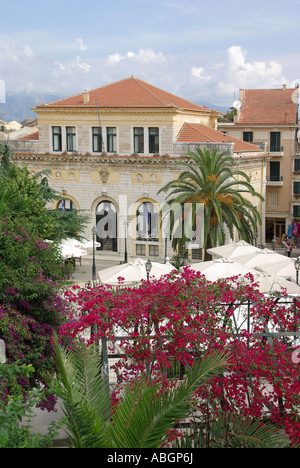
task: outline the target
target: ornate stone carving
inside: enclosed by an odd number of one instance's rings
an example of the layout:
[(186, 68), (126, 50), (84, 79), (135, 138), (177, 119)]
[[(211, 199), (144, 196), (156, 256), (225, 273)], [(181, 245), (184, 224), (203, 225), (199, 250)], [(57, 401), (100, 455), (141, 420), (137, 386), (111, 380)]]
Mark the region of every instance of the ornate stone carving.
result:
[(100, 178), (102, 182), (103, 183), (107, 183), (109, 175), (109, 173), (108, 169), (104, 168), (100, 170), (99, 169)]

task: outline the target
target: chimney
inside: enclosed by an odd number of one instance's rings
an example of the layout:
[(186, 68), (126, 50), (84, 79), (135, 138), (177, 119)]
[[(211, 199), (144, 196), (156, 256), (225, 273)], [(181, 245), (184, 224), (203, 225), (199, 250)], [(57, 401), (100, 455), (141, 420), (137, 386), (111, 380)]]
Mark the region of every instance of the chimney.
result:
[(287, 89), (287, 85), (285, 84), (283, 84), (283, 90), (286, 90)]
[(83, 103), (85, 104), (89, 103), (89, 93), (87, 89), (86, 89), (83, 94)]

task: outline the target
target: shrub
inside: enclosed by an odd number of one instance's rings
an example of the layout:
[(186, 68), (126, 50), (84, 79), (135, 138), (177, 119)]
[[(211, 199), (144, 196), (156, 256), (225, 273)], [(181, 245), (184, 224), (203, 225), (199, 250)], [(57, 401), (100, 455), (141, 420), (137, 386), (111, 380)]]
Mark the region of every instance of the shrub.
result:
[[(196, 361), (204, 359), (211, 351), (218, 352), (225, 351), (230, 353), (232, 366), (229, 372), (211, 381), (209, 385), (200, 386), (193, 402), (194, 415), (202, 420), (205, 414), (210, 421), (220, 409), (230, 415), (242, 415), (259, 420), (267, 419), (279, 427), (285, 427), (287, 433), (295, 444), (300, 442), (300, 431), (298, 426), (300, 383), (299, 367), (292, 359), (292, 337), (275, 336), (272, 341), (262, 335), (267, 328), (275, 332), (293, 332), (299, 329), (299, 301), (288, 305), (279, 301), (280, 297), (266, 297), (259, 293), (251, 275), (245, 283), (238, 282), (237, 278), (213, 283), (207, 281), (205, 277), (186, 268), (183, 274), (173, 273), (157, 281), (145, 282), (138, 288), (120, 288), (114, 290), (103, 285), (87, 291), (77, 291), (68, 297), (78, 305), (79, 314), (61, 327), (61, 337), (75, 338), (91, 325), (97, 333), (92, 339), (105, 337), (113, 343), (120, 335), (128, 337), (117, 342), (123, 349), (123, 355), (114, 367), (120, 384), (146, 373), (154, 381), (169, 382), (168, 375), (175, 361), (188, 370)], [(236, 311), (243, 319), (237, 322)], [(113, 396), (117, 405), (118, 392)], [(251, 327), (247, 327), (249, 318)], [(282, 298), (286, 299), (283, 291)]]
[[(5, 341), (7, 349), (7, 358), (9, 363), (34, 364), (35, 371), (28, 380), (23, 380), (22, 385), (24, 392), (34, 387), (45, 386), (45, 376), (54, 370), (51, 341), (53, 330), (58, 328), (64, 321), (68, 314), (67, 309), (68, 305), (61, 295), (61, 282), (69, 277), (72, 266), (65, 266), (55, 244), (49, 244), (43, 241), (36, 235), (30, 232), (30, 228), (19, 224), (17, 219), (0, 219), (0, 337)], [(52, 407), (54, 401), (49, 396)]]

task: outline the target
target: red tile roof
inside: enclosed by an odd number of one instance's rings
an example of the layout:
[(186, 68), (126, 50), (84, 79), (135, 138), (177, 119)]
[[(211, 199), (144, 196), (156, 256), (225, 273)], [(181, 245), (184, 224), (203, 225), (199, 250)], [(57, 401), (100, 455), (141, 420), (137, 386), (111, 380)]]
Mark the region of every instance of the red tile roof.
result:
[(39, 138), (39, 132), (35, 132), (33, 133), (32, 133), (28, 135), (24, 136), (19, 139), (23, 140), (38, 140)]
[(239, 118), (237, 124), (295, 124), (297, 119), (298, 92), (298, 88), (286, 89), (283, 88), (279, 89), (247, 89), (241, 90), (241, 109)]
[(263, 150), (259, 147), (254, 144), (246, 142), (228, 135), (225, 135), (221, 132), (208, 127), (202, 124), (190, 123), (185, 123), (182, 128), (178, 137), (177, 141), (180, 142), (200, 143), (215, 142), (221, 143), (226, 142), (234, 142), (234, 153), (247, 152), (263, 152)]
[(89, 91), (89, 102), (84, 104), (84, 93), (79, 94), (74, 96), (47, 104), (41, 104), (35, 109), (52, 108), (61, 108), (78, 107), (82, 108), (97, 107), (97, 103), (100, 108), (178, 108), (211, 113), (211, 110), (192, 103), (147, 83), (134, 77), (131, 77), (126, 79)]

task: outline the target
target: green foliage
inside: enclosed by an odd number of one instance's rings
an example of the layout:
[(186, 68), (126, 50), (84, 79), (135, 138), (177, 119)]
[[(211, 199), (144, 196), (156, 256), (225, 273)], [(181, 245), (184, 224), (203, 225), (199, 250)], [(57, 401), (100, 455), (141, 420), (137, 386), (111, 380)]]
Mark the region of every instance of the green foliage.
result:
[(66, 279), (70, 274), (72, 266), (63, 264), (60, 252), (55, 244), (43, 242), (38, 236), (29, 233), (15, 220), (0, 218), (0, 302), (7, 303), (21, 311), (36, 318), (42, 322), (51, 324), (55, 324), (57, 319), (53, 314), (53, 310), (49, 306), (53, 301), (59, 290), (61, 281)]
[(64, 210), (49, 210), (48, 215), (51, 220), (53, 226), (53, 230), (49, 234), (48, 239), (59, 242), (63, 239), (71, 238), (72, 239), (77, 239), (81, 240), (81, 235), (83, 228), (86, 224), (89, 217), (86, 215), (82, 214), (80, 210), (62, 211)]
[[(57, 433), (57, 425), (53, 424), (49, 426), (47, 435), (35, 434), (30, 430), (30, 425), (34, 415), (32, 409), (38, 401), (37, 395), (33, 392), (28, 393), (25, 400), (22, 392), (22, 388), (18, 382), (20, 379), (29, 378), (34, 371), (31, 365), (21, 365), (15, 364), (0, 364), (0, 448), (46, 448), (50, 446)], [(9, 384), (9, 393), (7, 386)]]
[(10, 157), (12, 152), (8, 146), (0, 144), (0, 155), (2, 154), (0, 169), (0, 217), (11, 217), (30, 226), (30, 230), (44, 239), (59, 241), (65, 238), (77, 238), (81, 235), (88, 220), (88, 216), (83, 215), (78, 209), (71, 212), (63, 212), (59, 210), (53, 210), (47, 209), (47, 203), (61, 198), (56, 191), (49, 186), (49, 181), (50, 171), (41, 171), (33, 175), (30, 173), (27, 167), (20, 167), (10, 162)]
[(175, 255), (171, 258), (170, 263), (178, 270), (182, 267), (186, 265), (188, 257), (187, 253), (185, 251), (183, 252), (179, 251), (178, 253), (174, 254)]
[(218, 122), (232, 122), (234, 121), (234, 117), (237, 113), (237, 109), (235, 108), (231, 108), (227, 113), (223, 115), (223, 117), (218, 118)]
[[(173, 234), (173, 248), (182, 249), (189, 239), (185, 237), (186, 228), (184, 224), (188, 222), (190, 212), (193, 228), (199, 227), (199, 223), (204, 224), (204, 232), (203, 247), (221, 245), (225, 243), (225, 228), (228, 228), (230, 236), (234, 238), (234, 227), (238, 231), (240, 238), (252, 244), (254, 230), (261, 221), (258, 210), (250, 200), (249, 196), (263, 200), (262, 196), (254, 190), (246, 173), (235, 168), (235, 160), (226, 153), (210, 152), (206, 147), (202, 152), (198, 147), (195, 152), (188, 152), (189, 161), (181, 161), (177, 164), (182, 170), (177, 180), (172, 180), (158, 192), (170, 192), (167, 196), (168, 204), (165, 208), (170, 217)], [(204, 219), (198, 219), (199, 215), (196, 209), (197, 204), (202, 204), (204, 208)], [(177, 210), (177, 219), (172, 212), (172, 207), (178, 205), (188, 211)], [(176, 235), (176, 226), (182, 231), (182, 235)]]
[(101, 372), (101, 364), (99, 358), (99, 350), (96, 345), (86, 346), (78, 340), (73, 347), (67, 349), (59, 346), (57, 338), (55, 339), (58, 373), (57, 377), (58, 393), (63, 402), (69, 438), (73, 447), (78, 448), (136, 448), (183, 447), (187, 448), (196, 447), (200, 448), (223, 447), (263, 447), (278, 446), (279, 442), (272, 427), (262, 425), (243, 418), (233, 418), (226, 420), (221, 416), (212, 424), (206, 425), (206, 432), (202, 430), (191, 438), (189, 434), (177, 436), (174, 428), (177, 423), (188, 417), (191, 410), (190, 399), (200, 384), (207, 383), (216, 375), (222, 373), (230, 367), (228, 359), (225, 355), (211, 355), (193, 367), (182, 380), (167, 388), (144, 375), (126, 385), (122, 392), (122, 397), (110, 414), (106, 379)]
[(192, 435), (188, 434), (176, 438), (173, 446), (180, 449), (197, 447), (198, 448), (285, 448), (288, 443), (282, 440), (274, 426), (270, 424), (263, 424), (260, 420), (255, 421), (248, 416), (240, 415), (234, 415), (219, 411), (215, 417), (198, 427), (194, 424)]
[(96, 346), (86, 347), (79, 341), (67, 350), (59, 346), (55, 337), (55, 344), (58, 374), (57, 376), (59, 388), (58, 395), (62, 400), (66, 417), (66, 424), (72, 445), (77, 448), (155, 448), (168, 443), (169, 437), (168, 432), (177, 421), (187, 416), (189, 409), (189, 399), (200, 383), (225, 370), (228, 366), (226, 356), (216, 355), (208, 358), (193, 369), (184, 380), (174, 387), (166, 389), (158, 383), (154, 383), (147, 377), (141, 376), (140, 381), (136, 380), (127, 385), (121, 400), (109, 415), (109, 404), (106, 378), (101, 373), (101, 366)]
[[(65, 265), (57, 248), (54, 243), (45, 243), (37, 236), (28, 232), (16, 219), (6, 219), (0, 218), (0, 338), (6, 342), (7, 359), (8, 363), (19, 362), (25, 364), (34, 364), (35, 372), (22, 382), (24, 396), (31, 388), (43, 388), (46, 392), (45, 381), (45, 376), (53, 373), (54, 369), (53, 353), (51, 341), (53, 327), (58, 327), (64, 322), (70, 308), (61, 295), (61, 284), (75, 268), (71, 265)], [(47, 393), (47, 406), (52, 408), (55, 400)], [(45, 392), (41, 390), (41, 397)]]

